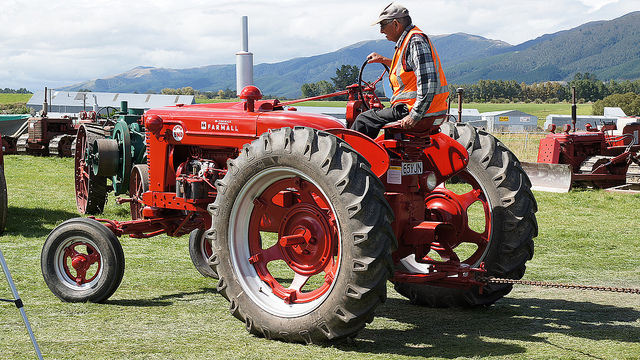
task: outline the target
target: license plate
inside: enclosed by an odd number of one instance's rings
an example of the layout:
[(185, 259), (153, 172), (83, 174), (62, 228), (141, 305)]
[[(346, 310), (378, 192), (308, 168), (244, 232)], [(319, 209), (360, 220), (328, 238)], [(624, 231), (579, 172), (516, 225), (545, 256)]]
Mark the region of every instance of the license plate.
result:
[(403, 176), (408, 175), (419, 175), (423, 173), (423, 163), (421, 162), (403, 162), (402, 165), (402, 174)]

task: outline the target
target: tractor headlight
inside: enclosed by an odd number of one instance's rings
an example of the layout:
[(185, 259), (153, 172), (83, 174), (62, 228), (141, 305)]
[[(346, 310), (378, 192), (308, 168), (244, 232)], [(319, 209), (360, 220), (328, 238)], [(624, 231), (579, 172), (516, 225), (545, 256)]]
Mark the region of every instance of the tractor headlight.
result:
[(432, 191), (436, 188), (437, 184), (437, 179), (435, 173), (431, 172), (430, 171), (427, 177), (427, 188), (431, 191)]
[(420, 184), (419, 184), (421, 188), (425, 189), (425, 187), (429, 191), (433, 191), (436, 187), (438, 185), (437, 178), (434, 172), (428, 171), (426, 171), (421, 175), (419, 180)]

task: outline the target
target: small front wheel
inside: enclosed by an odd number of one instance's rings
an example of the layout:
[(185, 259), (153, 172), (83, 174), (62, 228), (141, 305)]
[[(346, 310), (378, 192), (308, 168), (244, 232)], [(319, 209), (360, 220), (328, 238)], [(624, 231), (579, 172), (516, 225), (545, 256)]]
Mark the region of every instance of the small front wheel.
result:
[(74, 218), (64, 222), (52, 231), (47, 238), (44, 244), (41, 255), (41, 267), (45, 282), (52, 292), (63, 301), (72, 302), (103, 302), (113, 294), (118, 287), (122, 279), (125, 267), (123, 250), (116, 236), (102, 224), (94, 220), (85, 218)]
[(205, 237), (205, 229), (196, 229), (191, 232), (189, 238), (189, 253), (193, 264), (197, 271), (203, 276), (218, 279), (218, 274), (213, 269), (211, 265), (210, 260), (214, 253), (210, 240)]
[(149, 173), (147, 164), (138, 164), (133, 166), (130, 177), (129, 193), (131, 198), (130, 207), (132, 220), (144, 219), (142, 212), (145, 206), (142, 197), (145, 192), (149, 190)]

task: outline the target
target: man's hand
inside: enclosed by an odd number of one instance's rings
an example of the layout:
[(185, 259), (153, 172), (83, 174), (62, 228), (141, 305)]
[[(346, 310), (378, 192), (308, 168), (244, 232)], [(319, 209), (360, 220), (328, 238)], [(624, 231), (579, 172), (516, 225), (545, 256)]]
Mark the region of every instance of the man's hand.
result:
[(410, 129), (414, 127), (418, 122), (420, 120), (415, 120), (409, 115), (408, 115), (403, 118), (399, 122), (402, 128), (406, 129)]
[(377, 53), (373, 52), (367, 56), (368, 63), (380, 63), (384, 64), (388, 67), (392, 66), (391, 65), (392, 60)]

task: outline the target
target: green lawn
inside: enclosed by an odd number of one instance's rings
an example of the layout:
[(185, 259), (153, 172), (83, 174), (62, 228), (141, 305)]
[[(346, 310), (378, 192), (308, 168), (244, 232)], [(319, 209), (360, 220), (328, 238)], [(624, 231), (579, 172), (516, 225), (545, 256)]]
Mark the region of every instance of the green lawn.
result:
[[(389, 300), (378, 308), (375, 320), (362, 331), (354, 343), (330, 347), (310, 346), (270, 341), (250, 335), (241, 323), (229, 314), (229, 303), (216, 292), (217, 281), (200, 276), (190, 262), (187, 246), (188, 239), (163, 236), (147, 239), (121, 238), (127, 263), (122, 285), (105, 304), (64, 304), (50, 292), (43, 280), (40, 268), (40, 251), (47, 234), (62, 221), (76, 216), (73, 179), (73, 160), (12, 155), (5, 157), (9, 199), (9, 222), (0, 243), (45, 359), (340, 359), (516, 359), (640, 359), (640, 295), (537, 288), (517, 285), (507, 297), (487, 309), (431, 309), (412, 305), (389, 286)], [(612, 286), (640, 287), (640, 221), (640, 195), (611, 194), (600, 191), (573, 191), (567, 194), (537, 193), (539, 230), (534, 257), (528, 264), (524, 279)], [(0, 303), (0, 359), (25, 359), (36, 357), (17, 309), (9, 303)], [(104, 218), (127, 219), (128, 210), (110, 197)], [(0, 276), (0, 298), (12, 297), (4, 278)]]
[(20, 102), (25, 103), (29, 101), (33, 95), (34, 94), (8, 94), (0, 93), (0, 104), (4, 104)]

